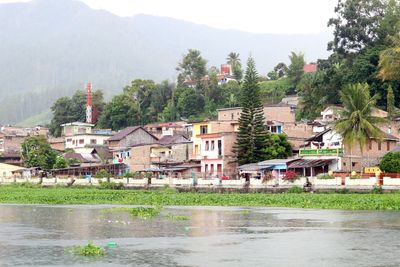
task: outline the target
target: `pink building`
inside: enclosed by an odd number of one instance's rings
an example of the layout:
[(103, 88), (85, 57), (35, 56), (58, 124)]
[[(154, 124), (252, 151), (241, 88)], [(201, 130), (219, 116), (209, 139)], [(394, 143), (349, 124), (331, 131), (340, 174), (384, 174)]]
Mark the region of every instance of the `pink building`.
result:
[(237, 165), (235, 155), (233, 149), (236, 139), (236, 132), (223, 132), (221, 133), (201, 134), (196, 137), (201, 138), (201, 172), (205, 174), (207, 178), (208, 177), (216, 177), (227, 176), (231, 179), (236, 177), (236, 169)]

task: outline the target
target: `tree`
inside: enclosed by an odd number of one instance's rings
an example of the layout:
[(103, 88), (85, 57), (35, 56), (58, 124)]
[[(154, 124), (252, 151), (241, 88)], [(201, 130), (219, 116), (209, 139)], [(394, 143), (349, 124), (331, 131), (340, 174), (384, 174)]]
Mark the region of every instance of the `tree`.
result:
[(329, 19), (328, 26), (334, 27), (334, 40), (328, 44), (328, 50), (332, 50), (340, 55), (345, 55), (351, 53), (357, 52), (378, 39), (378, 34), (379, 22), (384, 15), (384, 1), (380, 0), (339, 0), (335, 10), (337, 17)]
[[(82, 122), (86, 121), (86, 93), (81, 90), (77, 90), (72, 97), (61, 97), (55, 102), (51, 108), (52, 114), (53, 112), (53, 117), (50, 124), (49, 129), (51, 135), (57, 137), (61, 135), (61, 124), (73, 122), (77, 121)], [(93, 117), (96, 121), (96, 117), (100, 116), (105, 104), (104, 105), (103, 93), (101, 90), (97, 90), (92, 93)]]
[(298, 94), (300, 97), (299, 105), (299, 109), (297, 115), (301, 118), (312, 120), (319, 116), (325, 105), (327, 101), (326, 90), (326, 86), (323, 80), (325, 73), (322, 71), (318, 71), (315, 73), (308, 73), (304, 75), (298, 86)]
[(146, 123), (149, 121), (145, 113), (147, 109), (151, 103), (151, 99), (153, 94), (156, 90), (156, 84), (151, 80), (134, 79), (130, 85), (125, 87), (123, 91), (125, 94), (131, 98), (132, 102), (136, 102), (137, 111), (137, 115), (139, 119), (139, 124), (141, 125)]
[(400, 152), (396, 151), (397, 152), (390, 152), (385, 155), (382, 159), (380, 163), (380, 169), (385, 172), (394, 173), (399, 173), (400, 171)]
[(129, 126), (138, 125), (139, 119), (137, 103), (132, 100), (127, 94), (120, 94), (113, 97), (111, 101), (107, 103), (102, 114), (99, 119), (98, 124), (99, 128), (110, 128), (114, 130), (118, 130)]
[(68, 167), (68, 163), (66, 159), (62, 156), (60, 155), (59, 154), (56, 158), (55, 164), (54, 164), (53, 168), (58, 169), (66, 168)]
[[(353, 145), (358, 144), (362, 153), (366, 144), (371, 138), (380, 139), (383, 133), (374, 124), (385, 121), (381, 118), (377, 117), (371, 115), (377, 99), (379, 95), (370, 96), (368, 84), (352, 84), (345, 87), (340, 93), (340, 97), (343, 104), (344, 108), (340, 115), (340, 119), (334, 122), (334, 127), (335, 131), (342, 136), (343, 144), (349, 148), (351, 157)], [(352, 166), (351, 162), (350, 166)]]
[(384, 80), (400, 80), (400, 36), (397, 35), (391, 38), (393, 46), (382, 51), (380, 55), (379, 62), (379, 68), (380, 68), (379, 72), (378, 77)]
[(266, 146), (264, 150), (265, 155), (265, 159), (285, 159), (292, 155), (292, 147), (290, 143), (289, 143), (287, 139), (287, 135), (283, 134), (277, 134), (267, 133), (265, 139), (266, 137)]
[(274, 70), (272, 71), (271, 71), (267, 74), (267, 78), (270, 80), (278, 80), (279, 77), (277, 72)]
[(286, 76), (288, 69), (287, 65), (285, 63), (281, 62), (279, 63), (274, 67), (274, 71), (278, 74), (278, 78), (282, 78), (282, 77)]
[(45, 136), (35, 136), (33, 137), (29, 137), (25, 139), (21, 146), (22, 152), (22, 157), (27, 168), (28, 167), (39, 167), (45, 170), (52, 169), (56, 161), (57, 154), (50, 146)]
[(258, 75), (255, 66), (254, 60), (250, 57), (247, 63), (247, 67), (244, 80), (242, 86), (241, 102), (242, 110), (239, 120), (239, 129), (235, 146), (236, 153), (237, 153), (238, 161), (239, 165), (261, 161), (265, 159), (265, 154), (264, 150), (266, 146), (266, 141), (265, 136), (266, 134), (264, 122), (263, 106), (259, 96)]
[(178, 82), (181, 87), (185, 81), (196, 82), (200, 82), (201, 78), (203, 78), (207, 73), (206, 67), (207, 61), (203, 59), (199, 50), (189, 49), (188, 53), (185, 55), (180, 63), (178, 63), (178, 67), (176, 68), (180, 73), (178, 78)]
[(295, 52), (291, 52), (291, 55), (289, 56), (291, 63), (288, 68), (287, 75), (288, 78), (291, 83), (292, 89), (296, 90), (299, 82), (300, 82), (304, 73), (304, 68), (305, 62), (303, 53), (300, 53), (296, 54)]
[(178, 111), (181, 116), (185, 118), (188, 118), (197, 116), (201, 114), (201, 113), (204, 109), (204, 97), (193, 89), (191, 88), (187, 88), (189, 89), (184, 90), (179, 96), (177, 104)]
[(237, 81), (241, 81), (243, 74), (240, 58), (240, 54), (239, 53), (231, 52), (230, 54), (229, 52), (227, 59), (226, 57), (227, 63), (227, 64), (231, 65), (232, 69), (233, 75)]
[(61, 135), (61, 124), (73, 121), (73, 114), (70, 113), (71, 109), (71, 102), (69, 97), (61, 97), (52, 105), (51, 110), (53, 114), (53, 117), (49, 126), (49, 130), (51, 135), (57, 137)]
[(395, 102), (393, 90), (391, 86), (389, 86), (387, 94), (387, 108), (388, 116), (391, 120), (392, 119), (395, 113)]

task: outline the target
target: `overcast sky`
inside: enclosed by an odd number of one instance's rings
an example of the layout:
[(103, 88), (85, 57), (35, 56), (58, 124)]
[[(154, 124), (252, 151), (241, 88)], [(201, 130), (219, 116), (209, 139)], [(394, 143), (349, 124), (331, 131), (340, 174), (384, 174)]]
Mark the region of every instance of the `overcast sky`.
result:
[[(248, 0), (244, 1), (226, 0), (111, 0), (81, 0), (91, 7), (97, 9), (103, 9), (121, 16), (132, 16), (136, 14), (146, 14), (171, 17), (223, 29), (236, 29), (249, 32), (260, 33), (280, 33), (284, 34), (299, 33), (317, 33), (331, 30), (326, 27), (328, 19), (334, 15), (334, 8), (338, 0)], [(0, 3), (25, 1), (27, 0), (0, 0)]]

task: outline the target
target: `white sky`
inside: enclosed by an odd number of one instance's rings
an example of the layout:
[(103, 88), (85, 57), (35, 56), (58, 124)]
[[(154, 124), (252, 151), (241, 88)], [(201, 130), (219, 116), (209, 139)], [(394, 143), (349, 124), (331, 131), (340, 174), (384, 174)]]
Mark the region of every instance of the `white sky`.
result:
[[(120, 16), (132, 16), (136, 14), (145, 14), (170, 17), (180, 19), (223, 29), (236, 29), (249, 32), (258, 33), (280, 33), (284, 34), (299, 33), (317, 33), (331, 30), (326, 27), (328, 19), (334, 15), (334, 8), (339, 0), (225, 0), (81, 0), (93, 8), (106, 10)], [(26, 0), (0, 0), (0, 3), (13, 2), (28, 1)]]

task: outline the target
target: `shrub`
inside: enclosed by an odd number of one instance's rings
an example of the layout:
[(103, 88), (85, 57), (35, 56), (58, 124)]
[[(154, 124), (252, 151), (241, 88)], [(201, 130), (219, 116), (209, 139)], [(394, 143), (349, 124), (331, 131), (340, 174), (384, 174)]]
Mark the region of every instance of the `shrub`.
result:
[(113, 176), (112, 174), (103, 169), (102, 169), (98, 171), (94, 177), (97, 178), (108, 178)]
[(372, 193), (375, 194), (382, 194), (383, 192), (383, 188), (380, 186), (374, 186), (373, 190), (372, 188)]
[(380, 163), (380, 169), (385, 172), (395, 173), (399, 173), (400, 171), (400, 152), (388, 152), (383, 158)]
[(303, 193), (304, 191), (301, 187), (297, 186), (294, 186), (290, 188), (287, 190), (287, 193)]
[(112, 189), (116, 190), (123, 189), (124, 187), (123, 183), (119, 183), (103, 181), (100, 180), (99, 183), (100, 186), (98, 187), (101, 189)]
[(293, 171), (286, 171), (286, 172), (283, 178), (284, 180), (293, 181), (297, 179), (298, 179), (298, 175)]
[(335, 177), (330, 175), (326, 173), (324, 174), (320, 174), (316, 177), (319, 179), (334, 179)]

